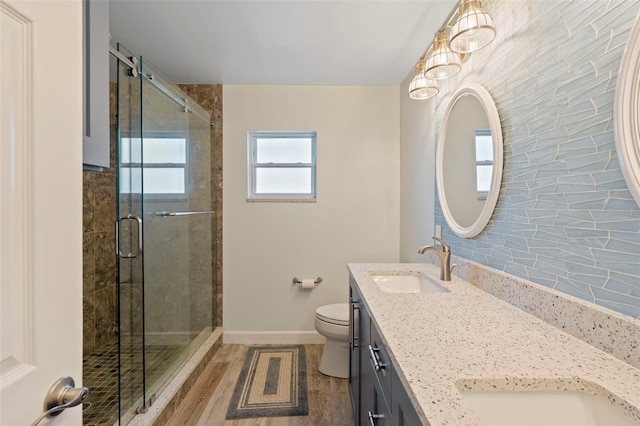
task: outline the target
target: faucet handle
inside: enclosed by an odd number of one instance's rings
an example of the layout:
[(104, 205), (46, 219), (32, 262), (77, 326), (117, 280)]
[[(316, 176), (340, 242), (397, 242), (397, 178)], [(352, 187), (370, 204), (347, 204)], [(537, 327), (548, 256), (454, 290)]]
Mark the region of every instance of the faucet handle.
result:
[(450, 248), (449, 244), (445, 243), (442, 239), (436, 236), (433, 236), (433, 240), (439, 242), (442, 247), (444, 252), (450, 252)]

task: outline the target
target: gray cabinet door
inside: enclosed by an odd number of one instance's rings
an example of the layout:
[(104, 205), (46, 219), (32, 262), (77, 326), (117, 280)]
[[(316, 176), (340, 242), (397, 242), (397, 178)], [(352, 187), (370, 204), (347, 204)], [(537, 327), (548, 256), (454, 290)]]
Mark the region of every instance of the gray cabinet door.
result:
[(374, 377), (372, 389), (370, 405), (371, 409), (367, 413), (367, 417), (363, 420), (361, 424), (367, 425), (384, 426), (388, 426), (392, 425), (393, 418), (385, 397), (378, 383)]
[(359, 389), (360, 393), (359, 420), (360, 425), (369, 425), (368, 416), (369, 411), (375, 411), (374, 402), (374, 388), (376, 380), (375, 376), (369, 362), (369, 357), (368, 346), (370, 343), (370, 317), (363, 304), (360, 313), (359, 324), (360, 330), (359, 353), (360, 375)]
[(360, 318), (361, 298), (355, 286), (352, 282), (353, 278), (350, 277), (350, 295), (349, 299), (350, 307), (350, 320), (349, 329), (350, 349), (349, 372), (349, 388), (352, 406), (354, 425), (360, 425), (359, 411), (360, 399), (360, 389), (359, 385), (360, 381), (360, 346), (359, 348), (361, 330), (360, 327)]
[(423, 424), (420, 420), (418, 415), (397, 373), (394, 368), (392, 376), (393, 402), (393, 426), (418, 426)]

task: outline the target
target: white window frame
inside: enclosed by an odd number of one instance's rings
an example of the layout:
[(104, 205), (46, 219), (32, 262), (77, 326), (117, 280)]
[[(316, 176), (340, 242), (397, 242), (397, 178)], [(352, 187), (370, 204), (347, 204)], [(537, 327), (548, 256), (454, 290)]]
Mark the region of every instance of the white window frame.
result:
[[(317, 189), (316, 185), (317, 177), (317, 132), (313, 131), (250, 131), (247, 133), (248, 155), (248, 196), (247, 201), (288, 201), (315, 202), (317, 199)], [(311, 169), (311, 193), (264, 193), (256, 194), (256, 170), (259, 168), (300, 168)], [(289, 138), (296, 139), (310, 139), (312, 144), (311, 163), (257, 163), (257, 139), (287, 139)]]
[[(477, 171), (480, 167), (485, 166), (493, 166), (493, 160), (478, 161), (476, 156), (476, 182), (477, 200), (486, 200), (488, 196), (489, 190), (484, 191), (479, 189), (478, 186), (477, 175)], [(491, 129), (476, 129), (475, 131), (474, 148), (478, 149), (477, 148), (477, 138), (485, 136), (492, 136)]]
[(144, 161), (144, 155), (142, 152), (142, 163), (131, 162), (127, 163), (120, 163), (120, 168), (128, 168), (131, 174), (134, 169), (140, 169), (143, 176), (142, 184), (144, 187), (144, 169), (163, 168), (172, 168), (183, 169), (184, 175), (184, 192), (180, 193), (155, 193), (133, 192), (123, 192), (127, 196), (136, 199), (144, 197), (145, 201), (153, 201), (157, 200), (168, 201), (183, 201), (188, 199), (188, 195), (190, 191), (189, 182), (189, 142), (188, 135), (183, 132), (154, 132), (149, 134), (145, 134), (144, 137), (137, 135), (127, 134), (122, 136), (130, 139), (141, 138), (143, 144), (145, 139), (159, 139), (163, 138), (170, 139), (181, 139), (185, 141), (185, 163), (153, 163)]

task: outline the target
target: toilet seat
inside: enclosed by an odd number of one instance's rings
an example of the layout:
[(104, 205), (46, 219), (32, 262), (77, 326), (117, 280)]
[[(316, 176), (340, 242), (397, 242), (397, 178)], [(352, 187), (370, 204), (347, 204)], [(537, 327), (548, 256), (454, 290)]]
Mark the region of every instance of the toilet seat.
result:
[(346, 303), (339, 303), (337, 304), (332, 304), (318, 307), (316, 311), (316, 317), (320, 320), (331, 324), (343, 326), (349, 326), (349, 305)]

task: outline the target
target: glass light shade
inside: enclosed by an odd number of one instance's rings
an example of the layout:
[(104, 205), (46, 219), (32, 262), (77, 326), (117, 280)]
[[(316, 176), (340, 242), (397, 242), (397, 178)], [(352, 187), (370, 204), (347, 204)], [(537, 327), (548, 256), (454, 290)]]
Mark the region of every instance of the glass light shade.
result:
[(449, 47), (449, 38), (448, 34), (444, 32), (440, 32), (434, 41), (434, 47), (433, 51), (426, 61), (425, 68), (425, 76), (429, 79), (435, 79), (435, 80), (448, 78), (458, 73), (461, 69), (461, 61), (459, 55), (451, 51)]
[(436, 95), (439, 93), (439, 89), (433, 80), (430, 80), (423, 76), (415, 76), (410, 83), (409, 88), (409, 96), (411, 99), (422, 100), (427, 99)]
[(434, 81), (426, 78), (424, 75), (425, 60), (420, 60), (416, 67), (415, 77), (411, 80), (408, 91), (410, 99), (422, 100), (427, 99), (436, 95), (439, 93), (439, 89)]
[(496, 34), (494, 21), (492, 17), (482, 9), (480, 0), (460, 0), (459, 13), (459, 17), (450, 30), (450, 42), (449, 46), (452, 51), (458, 53), (469, 53), (478, 50), (487, 45), (494, 39)]

